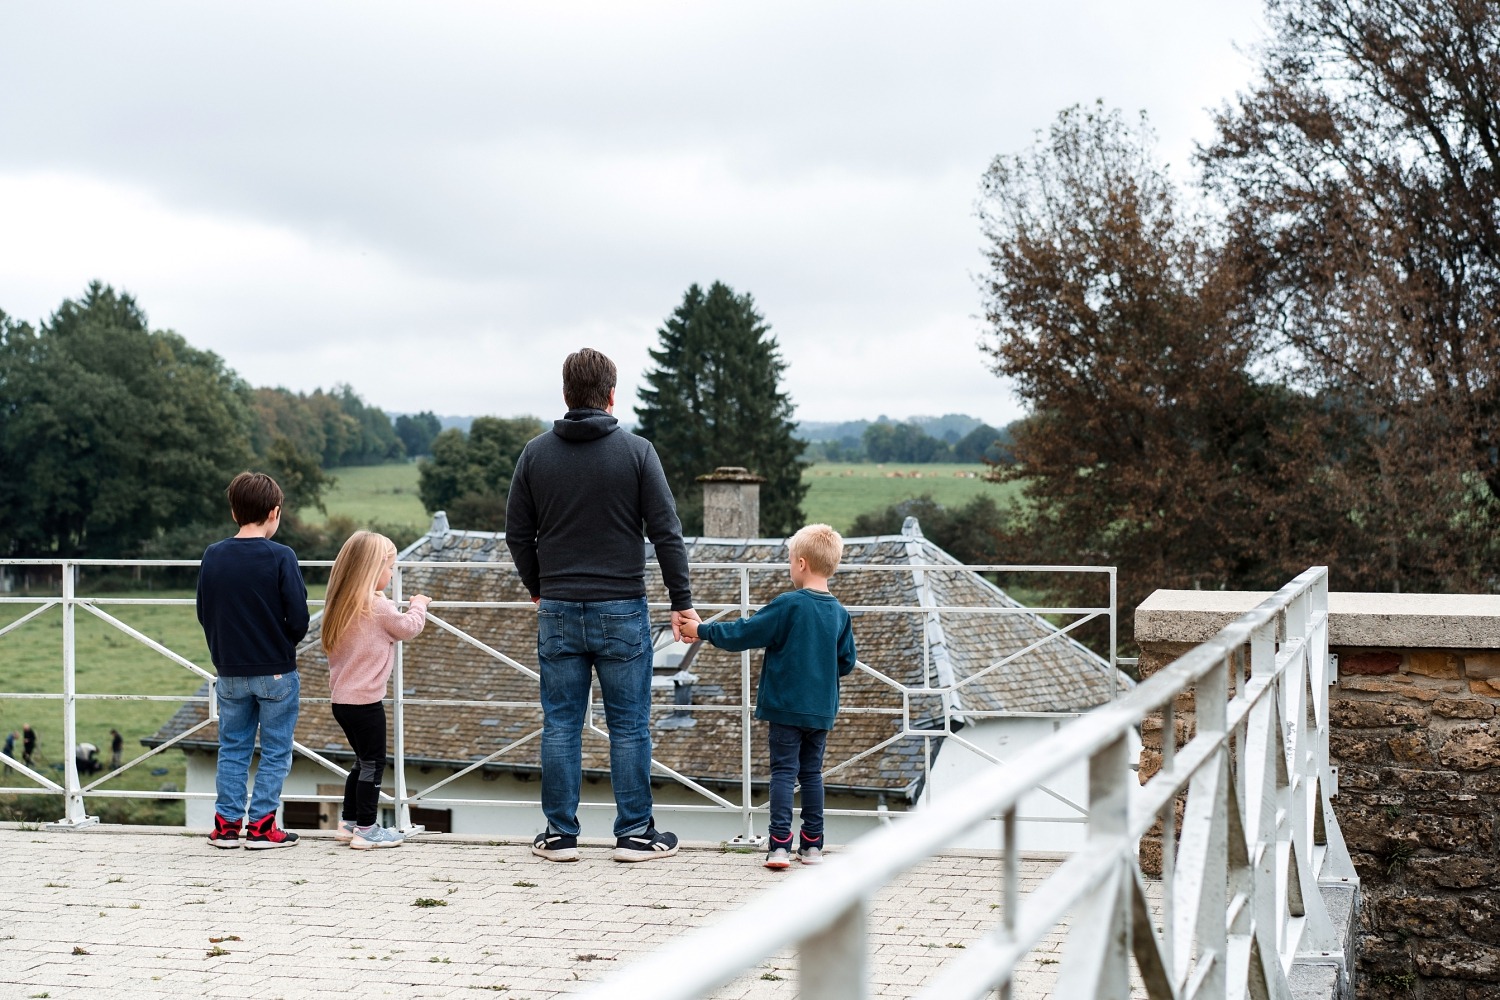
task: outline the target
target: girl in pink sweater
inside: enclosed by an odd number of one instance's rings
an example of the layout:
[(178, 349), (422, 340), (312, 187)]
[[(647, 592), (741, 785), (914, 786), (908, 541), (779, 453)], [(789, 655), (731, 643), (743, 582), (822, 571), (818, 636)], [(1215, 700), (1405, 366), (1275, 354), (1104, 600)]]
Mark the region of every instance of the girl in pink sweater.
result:
[(368, 531), (357, 531), (343, 544), (331, 571), (321, 629), (321, 642), (329, 660), (332, 713), (345, 733), (356, 759), (346, 781), (341, 820), (336, 837), (356, 849), (400, 847), (404, 839), (397, 830), (377, 825), (379, 792), (386, 763), (386, 717), (383, 701), (394, 662), (395, 642), (413, 638), (423, 630), (429, 598), (420, 594), (412, 596), (405, 614), (383, 592), (392, 578), (397, 551), (390, 538)]

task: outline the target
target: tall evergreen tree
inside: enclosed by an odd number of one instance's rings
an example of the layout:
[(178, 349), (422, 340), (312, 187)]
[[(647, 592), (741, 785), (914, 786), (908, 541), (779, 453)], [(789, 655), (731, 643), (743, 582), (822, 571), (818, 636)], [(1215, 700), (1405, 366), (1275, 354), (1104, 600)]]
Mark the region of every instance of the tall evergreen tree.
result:
[(639, 434), (655, 443), (687, 534), (700, 534), (703, 529), (702, 489), (695, 478), (723, 465), (742, 466), (768, 479), (761, 491), (761, 531), (768, 536), (794, 533), (804, 519), (799, 505), (808, 488), (802, 483), (801, 441), (794, 437), (793, 404), (779, 386), (786, 367), (770, 329), (749, 294), (737, 295), (729, 286), (717, 281), (705, 291), (694, 283), (659, 332), (659, 348), (650, 352), (656, 367), (644, 373), (649, 388), (640, 389)]

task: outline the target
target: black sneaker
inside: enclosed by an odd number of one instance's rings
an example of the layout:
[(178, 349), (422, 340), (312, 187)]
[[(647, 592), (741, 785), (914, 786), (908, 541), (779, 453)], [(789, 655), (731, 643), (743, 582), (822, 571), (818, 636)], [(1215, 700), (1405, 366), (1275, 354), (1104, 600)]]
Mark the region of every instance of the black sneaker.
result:
[(247, 826), (244, 844), (245, 849), (269, 849), (295, 846), (299, 839), (299, 835), (281, 828), (276, 824), (274, 811)]
[(555, 862), (570, 862), (579, 860), (579, 855), (576, 836), (546, 831), (535, 836), (531, 850), (534, 855)]
[(209, 841), (212, 846), (218, 848), (237, 848), (241, 846), (241, 820), (229, 821), (216, 813), (214, 828), (209, 835)]
[(639, 862), (674, 856), (678, 849), (678, 840), (675, 834), (659, 832), (652, 826), (642, 833), (618, 838), (612, 860), (619, 862)]

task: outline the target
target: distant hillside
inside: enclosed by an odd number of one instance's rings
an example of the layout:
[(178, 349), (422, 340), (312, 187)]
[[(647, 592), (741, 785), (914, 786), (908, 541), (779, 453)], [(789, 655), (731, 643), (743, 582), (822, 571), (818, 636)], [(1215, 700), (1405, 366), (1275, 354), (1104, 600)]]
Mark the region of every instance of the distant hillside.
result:
[(907, 423), (916, 425), (931, 437), (953, 443), (986, 422), (979, 418), (963, 414), (947, 414), (940, 417), (920, 415), (901, 420), (895, 420), (883, 414), (873, 420), (865, 419), (841, 422), (802, 422), (797, 427), (795, 433), (798, 438), (809, 442), (840, 441), (849, 438), (857, 440), (861, 439), (865, 429), (873, 423)]

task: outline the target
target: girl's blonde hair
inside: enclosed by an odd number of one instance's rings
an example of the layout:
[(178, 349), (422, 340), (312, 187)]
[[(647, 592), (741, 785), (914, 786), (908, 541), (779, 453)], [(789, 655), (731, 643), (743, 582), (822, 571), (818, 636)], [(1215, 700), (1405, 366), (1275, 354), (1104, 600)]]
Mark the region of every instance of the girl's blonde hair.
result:
[(368, 613), (371, 607), (376, 584), (385, 566), (397, 552), (395, 544), (386, 536), (373, 532), (361, 530), (350, 536), (343, 545), (334, 562), (325, 596), (325, 604), (321, 627), (321, 642), (325, 653), (331, 652), (357, 616)]

